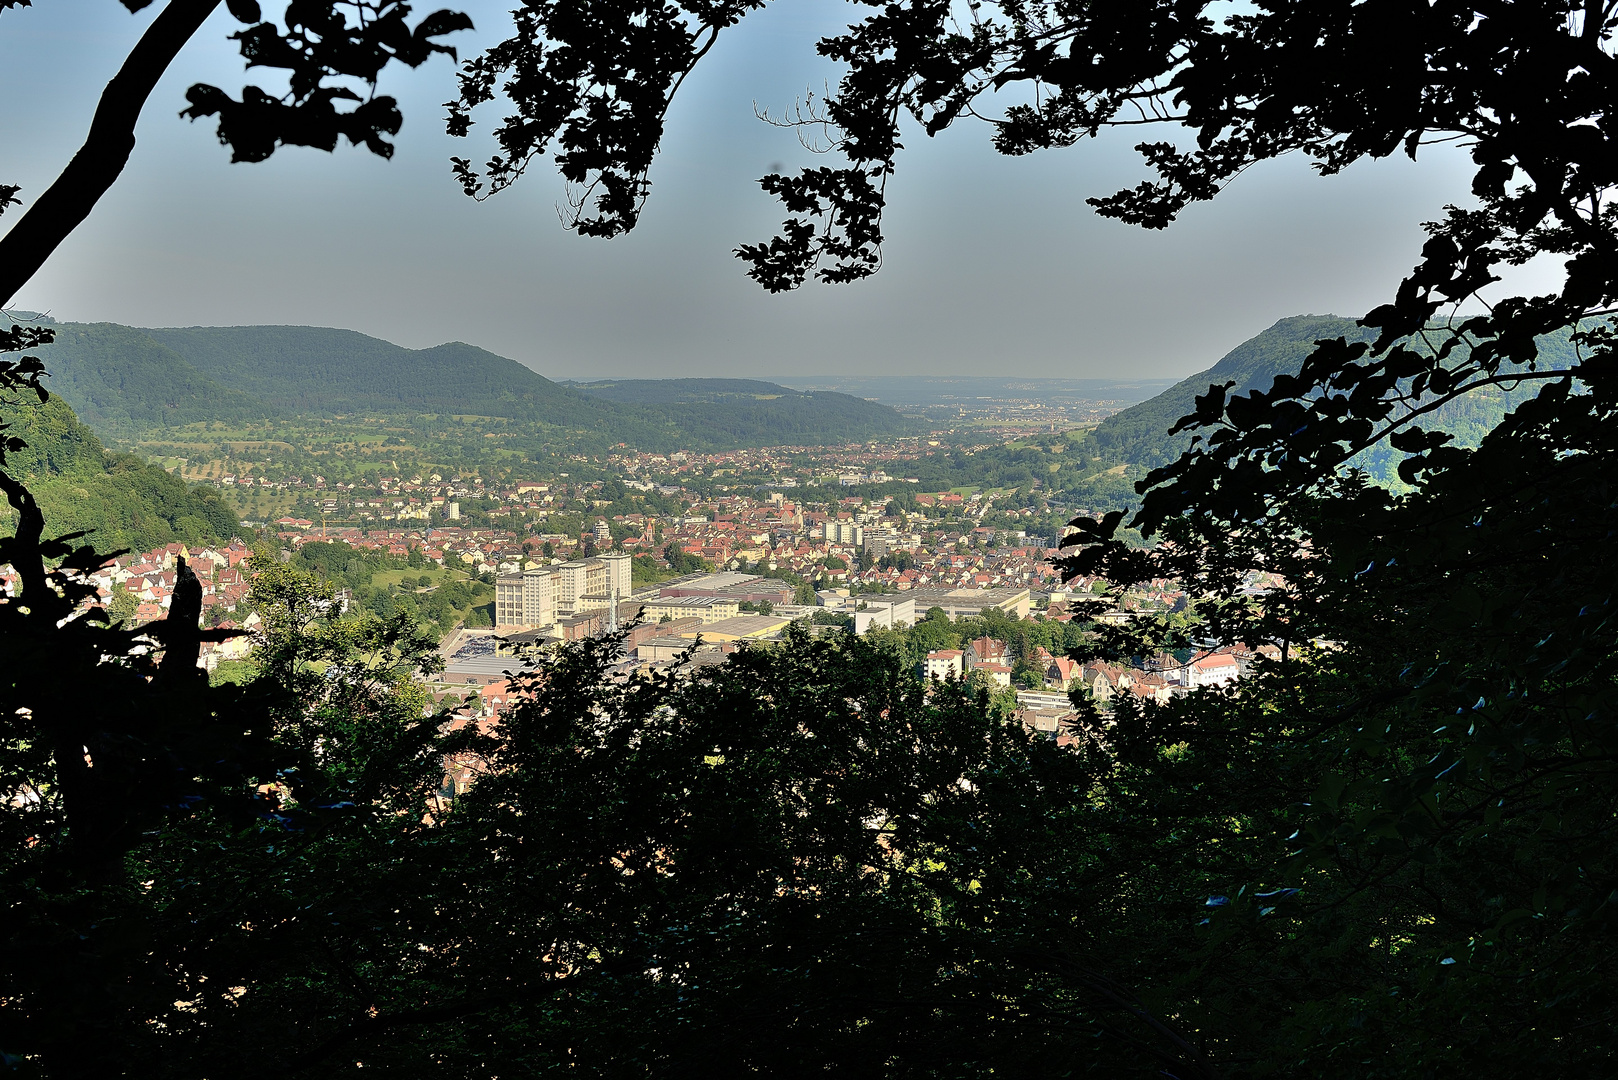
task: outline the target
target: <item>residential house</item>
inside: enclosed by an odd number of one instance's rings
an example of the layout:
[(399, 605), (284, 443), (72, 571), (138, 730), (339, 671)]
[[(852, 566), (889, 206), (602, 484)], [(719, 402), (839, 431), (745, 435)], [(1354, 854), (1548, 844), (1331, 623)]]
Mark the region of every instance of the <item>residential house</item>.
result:
[(960, 677), (963, 672), (963, 652), (959, 650), (934, 650), (927, 654), (921, 666), (921, 674), (924, 679), (955, 677)]

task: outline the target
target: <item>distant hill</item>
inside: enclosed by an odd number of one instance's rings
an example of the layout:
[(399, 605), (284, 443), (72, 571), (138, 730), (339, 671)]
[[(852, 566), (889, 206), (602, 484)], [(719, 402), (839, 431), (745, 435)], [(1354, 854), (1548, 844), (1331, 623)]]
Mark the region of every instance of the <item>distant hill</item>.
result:
[[(1278, 374), (1297, 372), (1317, 340), (1342, 337), (1351, 342), (1373, 340), (1376, 331), (1359, 327), (1352, 318), (1307, 315), (1285, 318), (1232, 350), (1209, 369), (1185, 379), (1155, 397), (1108, 417), (1093, 432), (1095, 450), (1104, 461), (1145, 470), (1168, 463), (1190, 446), (1191, 434), (1169, 437), (1167, 433), (1180, 418), (1195, 411), (1195, 398), (1207, 392), (1210, 385), (1233, 380), (1232, 394), (1269, 389)], [(1452, 433), (1458, 445), (1472, 446), (1512, 408), (1538, 390), (1532, 385), (1514, 390), (1486, 389), (1434, 412), (1426, 425)], [(1562, 368), (1574, 362), (1573, 350), (1565, 333), (1539, 339), (1541, 367)], [(1366, 468), (1378, 479), (1386, 483), (1400, 455), (1385, 446), (1355, 464)]]
[[(210, 490), (188, 487), (182, 480), (134, 455), (107, 452), (97, 437), (61, 398), (53, 395), (47, 403), (22, 405), (7, 410), (8, 434), (25, 440), (27, 448), (7, 455), (7, 470), (28, 484), (45, 517), (47, 537), (83, 530), (91, 533), (86, 540), (104, 553), (126, 547), (141, 552), (170, 542), (205, 543), (227, 540), (238, 528), (237, 516)], [(5, 506), (0, 517), (7, 531), (14, 527), (15, 513)]]
[(885, 406), (837, 393), (806, 393), (748, 380), (649, 380), (575, 387), (555, 383), (517, 362), (458, 341), (416, 351), (348, 330), (292, 326), (205, 327), (144, 329), (108, 324), (58, 324), (58, 342), (38, 351), (52, 375), (49, 385), (90, 423), (111, 435), (125, 437), (203, 421), (237, 422), (275, 417), (426, 414), (500, 417), (553, 430), (559, 441), (623, 442), (651, 449), (838, 443), (909, 432), (913, 423)]
[(181, 357), (203, 375), (292, 414), (323, 415), (397, 411), (454, 413), (510, 417), (558, 413), (581, 404), (574, 394), (519, 363), (457, 341), (416, 351), (349, 330), (296, 326), (241, 326), (152, 329), (139, 331)]
[(218, 382), (145, 331), (110, 323), (86, 324), (58, 324), (55, 343), (37, 351), (50, 372), (49, 388), (68, 402), (83, 421), (112, 435), (210, 420), (230, 422), (277, 415), (278, 411), (261, 400)]
[(777, 384), (755, 380), (712, 378), (675, 378), (671, 379), (639, 379), (607, 380), (588, 382), (568, 381), (563, 384), (593, 396), (618, 402), (640, 404), (680, 404), (770, 400), (788, 396), (801, 396), (799, 392)]
[(738, 443), (787, 445), (843, 442), (913, 433), (919, 427), (887, 406), (842, 393), (826, 391), (801, 391), (757, 380), (684, 378), (660, 380), (621, 380), (571, 384), (589, 396), (652, 409), (689, 431), (721, 432)]
[(1352, 319), (1329, 316), (1298, 316), (1280, 320), (1263, 332), (1232, 349), (1211, 368), (1187, 378), (1154, 397), (1106, 418), (1093, 432), (1096, 448), (1108, 460), (1151, 468), (1173, 461), (1189, 444), (1190, 436), (1168, 437), (1167, 432), (1182, 417), (1195, 411), (1195, 398), (1207, 392), (1209, 385), (1232, 379), (1236, 384), (1231, 393), (1270, 388), (1277, 374), (1297, 372), (1316, 340), (1345, 336), (1351, 341), (1374, 339), (1375, 331), (1359, 328)]

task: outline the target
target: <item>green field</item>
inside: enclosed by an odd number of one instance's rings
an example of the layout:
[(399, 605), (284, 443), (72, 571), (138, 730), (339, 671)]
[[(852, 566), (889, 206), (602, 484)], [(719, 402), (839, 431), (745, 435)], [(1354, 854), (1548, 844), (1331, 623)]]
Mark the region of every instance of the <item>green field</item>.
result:
[[(421, 569), (382, 570), (374, 572), (371, 579), (372, 585), (376, 587), (398, 587), (407, 581), (419, 591), (426, 591), (452, 580), (472, 580), (475, 575), (461, 570), (450, 568), (433, 566)], [(432, 584), (424, 589), (418, 584), (421, 577), (432, 578)]]

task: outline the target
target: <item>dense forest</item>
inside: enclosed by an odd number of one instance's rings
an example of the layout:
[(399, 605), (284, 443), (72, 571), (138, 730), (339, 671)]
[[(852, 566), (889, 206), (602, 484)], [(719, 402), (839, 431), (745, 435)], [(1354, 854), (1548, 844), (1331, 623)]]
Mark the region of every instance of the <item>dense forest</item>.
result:
[(843, 393), (794, 390), (768, 382), (736, 379), (678, 379), (628, 380), (574, 384), (591, 397), (658, 408), (684, 425), (724, 433), (740, 445), (829, 445), (914, 434), (927, 430), (921, 423), (904, 419), (885, 406)]
[(235, 426), (261, 421), (385, 417), (413, 424), (492, 420), (520, 424), (526, 436), (552, 448), (599, 450), (624, 441), (646, 449), (703, 449), (774, 445), (824, 445), (911, 433), (915, 424), (888, 407), (833, 392), (807, 393), (761, 383), (743, 395), (727, 388), (735, 380), (687, 380), (682, 393), (626, 394), (593, 388), (589, 394), (551, 381), (516, 362), (459, 341), (414, 351), (351, 331), (315, 327), (273, 326), (140, 329), (111, 324), (60, 324), (55, 342), (39, 352), (52, 373), (52, 388), (108, 436), (132, 441), (186, 425), (215, 422)]
[(193, 366), (174, 351), (138, 329), (103, 323), (58, 325), (55, 342), (42, 352), (51, 359), (48, 385), (89, 424), (109, 436), (125, 436), (136, 432), (209, 421), (241, 422), (280, 414), (259, 398), (225, 386)]
[[(813, 1077), (883, 1080), (1422, 1080), (1610, 1077), (1618, 1072), (1618, 572), (1618, 372), (1616, 4), (1135, 3), (1082, 5), (985, 0), (957, 19), (953, 4), (874, 5), (817, 47), (843, 74), (804, 114), (832, 157), (760, 183), (789, 216), (774, 239), (733, 249), (765, 289), (851, 282), (878, 272), (897, 159), (912, 131), (989, 118), (995, 150), (1016, 156), (1156, 123), (1176, 137), (1136, 144), (1150, 178), (1088, 203), (1105, 217), (1156, 230), (1266, 161), (1294, 154), (1330, 176), (1368, 159), (1462, 149), (1476, 171), (1426, 231), (1418, 263), (1358, 330), (1335, 337), (1300, 323), (1230, 364), (1246, 391), (1197, 380), (1166, 452), (1127, 414), (1109, 432), (940, 451), (1017, 492), (1115, 493), (1136, 476), (1132, 511), (1073, 517), (1058, 568), (1107, 591), (1034, 628), (987, 616), (864, 636), (793, 622), (782, 640), (630, 673), (615, 635), (558, 643), (507, 686), (503, 711), (427, 689), (444, 658), (407, 605), (444, 588), (426, 566), (381, 567), (336, 546), (253, 558), (253, 677), (214, 684), (198, 669), (202, 646), (235, 633), (201, 628), (202, 583), (180, 564), (166, 619), (129, 629), (103, 614), (85, 574), (105, 559), (68, 541), (30, 488), (101, 480), (119, 467), (65, 410), (37, 409), (48, 326), (0, 329), (0, 485), (18, 523), (0, 549), (12, 572), (0, 612), (0, 1069), (43, 1080), (347, 1077)], [(499, 152), (453, 160), (467, 196), (490, 196), (548, 153), (581, 195), (561, 213), (582, 234), (620, 237), (641, 219), (674, 90), (751, 6), (595, 0), (523, 6), (507, 39), (463, 60), (449, 135), (493, 134)], [(403, 119), (376, 79), (390, 61), (422, 65), (471, 19), (445, 10), (409, 22), (407, 5), (295, 0), (278, 23), (245, 0), (227, 5), (249, 62), (290, 74), (287, 97), (194, 84), (186, 98), (240, 162), (346, 139), (388, 157)], [(982, 630), (1121, 669), (1219, 644), (1249, 659), (1234, 682), (1098, 701), (1074, 692), (1056, 731), (1030, 730), (978, 679), (922, 679), (917, 654)], [(216, 5), (169, 0), (102, 97), (84, 149), (0, 239), (0, 302), (10, 298), (90, 213), (129, 159), (142, 102)], [(1545, 258), (1561, 267), (1557, 292), (1479, 300), (1510, 266)], [(1115, 590), (1161, 591), (1167, 581), (1187, 600), (1100, 619)], [(375, 603), (343, 604), (348, 588), (388, 589)], [(23, 189), (0, 182), (0, 211)], [(514, 115), (482, 123), (495, 99)]]
[[(9, 467), (30, 486), (54, 533), (88, 532), (88, 540), (103, 551), (124, 548), (141, 551), (172, 542), (213, 543), (229, 539), (238, 529), (237, 517), (212, 489), (188, 486), (177, 477), (133, 454), (108, 452), (97, 437), (61, 398), (53, 397), (45, 403), (8, 410), (8, 435), (28, 444), (8, 456)], [(1, 509), (7, 531), (15, 525), (15, 512)]]
[[(1191, 376), (1153, 398), (1106, 418), (1091, 434), (1098, 459), (1110, 466), (1127, 465), (1131, 480), (1178, 457), (1191, 446), (1192, 434), (1167, 435), (1179, 418), (1196, 412), (1195, 397), (1206, 392), (1210, 384), (1231, 382), (1231, 395), (1268, 390), (1280, 374), (1295, 375), (1318, 340), (1341, 338), (1350, 343), (1370, 343), (1376, 336), (1375, 330), (1345, 317), (1304, 315), (1285, 318), (1230, 351), (1211, 368)], [(1512, 408), (1531, 397), (1538, 387), (1487, 387), (1435, 409), (1429, 425), (1453, 435), (1457, 446), (1474, 447)], [(1577, 363), (1570, 330), (1537, 338), (1537, 369), (1562, 371)], [(1354, 462), (1383, 484), (1394, 480), (1394, 468), (1402, 455), (1383, 447)], [(1463, 342), (1448, 354), (1447, 362), (1456, 367), (1466, 363), (1470, 352)], [(1429, 344), (1419, 335), (1411, 339), (1411, 347), (1419, 354), (1431, 353)]]

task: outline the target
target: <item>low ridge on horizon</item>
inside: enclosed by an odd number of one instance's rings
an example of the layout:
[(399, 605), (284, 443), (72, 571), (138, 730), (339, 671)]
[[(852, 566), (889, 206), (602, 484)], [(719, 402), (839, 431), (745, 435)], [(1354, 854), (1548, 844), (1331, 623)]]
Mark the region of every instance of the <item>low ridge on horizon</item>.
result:
[(145, 430), (208, 421), (238, 422), (288, 417), (362, 414), (491, 417), (555, 430), (558, 438), (599, 439), (604, 433), (648, 447), (726, 447), (809, 444), (885, 437), (913, 431), (916, 423), (885, 406), (843, 393), (802, 393), (785, 387), (745, 402), (713, 400), (713, 393), (689, 393), (672, 400), (613, 401), (611, 393), (589, 393), (550, 379), (519, 362), (462, 341), (413, 350), (350, 329), (287, 325), (142, 329), (113, 323), (73, 323), (54, 320), (56, 342), (37, 351), (51, 373), (51, 387), (89, 424), (106, 436), (121, 437)]

